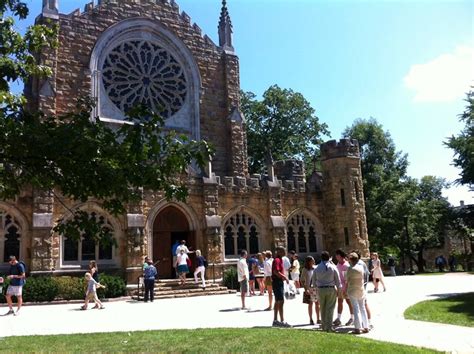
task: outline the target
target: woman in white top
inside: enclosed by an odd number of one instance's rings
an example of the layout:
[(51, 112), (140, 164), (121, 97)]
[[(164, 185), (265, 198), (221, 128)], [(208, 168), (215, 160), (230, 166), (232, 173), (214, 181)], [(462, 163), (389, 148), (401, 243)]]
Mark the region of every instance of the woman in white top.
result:
[(356, 334), (367, 333), (369, 330), (368, 318), (365, 306), (365, 301), (366, 295), (364, 285), (364, 269), (362, 265), (357, 263), (359, 259), (357, 253), (351, 253), (349, 256), (349, 260), (350, 266), (347, 272), (345, 280), (346, 283), (344, 292), (349, 298), (353, 307), (355, 331), (352, 333)]
[(185, 285), (186, 283), (186, 276), (189, 271), (188, 264), (188, 260), (189, 258), (184, 249), (181, 249), (177, 257), (177, 269), (179, 276), (180, 281), (180, 285)]
[(320, 311), (319, 302), (317, 296), (317, 288), (312, 283), (312, 278), (315, 267), (315, 259), (311, 256), (307, 256), (305, 260), (304, 266), (301, 273), (301, 285), (304, 289), (303, 299), (303, 303), (308, 304), (308, 312), (310, 320), (310, 324), (314, 326), (313, 315), (313, 303), (315, 303), (315, 310), (317, 318), (317, 323), (320, 324), (321, 323), (320, 316)]
[(268, 311), (272, 310), (273, 297), (272, 276), (272, 266), (273, 260), (271, 251), (266, 251), (265, 254), (264, 271), (265, 281), (265, 285), (268, 293), (269, 301), (269, 306), (264, 311)]
[(384, 282), (384, 275), (381, 267), (381, 263), (379, 257), (378, 258), (378, 253), (375, 252), (371, 254), (372, 264), (373, 267), (372, 274), (374, 286), (374, 292), (378, 292), (379, 284), (380, 283), (382, 284), (384, 293), (386, 289)]
[(294, 282), (297, 290), (297, 294), (299, 294), (299, 288), (301, 287), (300, 282), (300, 264), (298, 259), (298, 255), (294, 252), (296, 251), (292, 251), (290, 252), (291, 258), (291, 263), (290, 272), (291, 278)]

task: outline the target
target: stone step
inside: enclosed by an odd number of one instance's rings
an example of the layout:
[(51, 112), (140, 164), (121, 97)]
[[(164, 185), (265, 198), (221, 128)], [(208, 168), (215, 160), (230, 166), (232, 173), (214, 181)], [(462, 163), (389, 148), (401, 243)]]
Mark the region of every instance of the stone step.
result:
[(230, 290), (226, 289), (228, 290), (208, 291), (204, 291), (201, 293), (181, 293), (183, 294), (176, 293), (164, 295), (162, 294), (157, 294), (155, 295), (155, 299), (179, 298), (189, 297), (202, 296), (222, 295), (235, 293), (235, 290)]
[(164, 291), (160, 290), (158, 292), (155, 288), (155, 295), (162, 295), (177, 294), (175, 295), (184, 294), (188, 294), (192, 293), (201, 294), (201, 295), (209, 292), (222, 291), (226, 291), (230, 290), (225, 287), (218, 287), (220, 288), (207, 289), (209, 288), (203, 289), (191, 289), (171, 290)]

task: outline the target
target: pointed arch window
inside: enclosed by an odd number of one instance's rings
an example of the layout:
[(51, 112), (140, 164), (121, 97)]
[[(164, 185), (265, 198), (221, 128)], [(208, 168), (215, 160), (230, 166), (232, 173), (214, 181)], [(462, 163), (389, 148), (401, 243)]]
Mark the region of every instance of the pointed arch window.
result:
[(260, 234), (259, 227), (256, 223), (254, 218), (244, 213), (236, 213), (227, 220), (224, 226), (224, 239), (225, 257), (235, 257), (239, 255), (240, 250), (245, 249), (251, 254), (259, 253)]
[[(114, 263), (114, 259), (116, 255), (116, 251), (112, 242), (97, 243), (91, 235), (87, 233), (83, 233), (80, 240), (69, 238), (65, 235), (61, 237), (62, 251), (62, 263), (66, 265), (85, 265), (91, 260), (95, 260), (101, 263)], [(90, 217), (98, 219), (99, 223), (104, 230), (105, 228), (114, 240), (115, 235), (113, 226), (107, 218), (94, 212), (90, 213)]]
[(15, 256), (18, 259), (20, 259), (21, 241), (21, 227), (20, 227), (17, 219), (10, 214), (0, 209), (0, 248), (3, 252), (2, 259), (3, 257), (3, 262), (8, 262), (11, 255)]
[(303, 214), (296, 214), (287, 220), (287, 245), (289, 251), (294, 250), (300, 253), (311, 253), (318, 252), (318, 242), (319, 238), (316, 232), (316, 223), (310, 218)]

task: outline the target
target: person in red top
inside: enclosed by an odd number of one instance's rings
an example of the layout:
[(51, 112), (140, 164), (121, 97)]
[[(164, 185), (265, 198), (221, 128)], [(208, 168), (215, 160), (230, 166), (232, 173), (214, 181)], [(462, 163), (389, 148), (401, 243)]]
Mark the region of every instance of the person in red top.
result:
[[(285, 256), (286, 252), (285, 248), (281, 247), (276, 247), (276, 256), (272, 264), (272, 278), (273, 290), (275, 299), (274, 310), (274, 317), (273, 326), (278, 327), (292, 327), (284, 321), (284, 314), (283, 310), (284, 300), (284, 281), (289, 282), (288, 278), (285, 276), (282, 257)], [(280, 315), (280, 322), (277, 320), (278, 316), (278, 312)]]

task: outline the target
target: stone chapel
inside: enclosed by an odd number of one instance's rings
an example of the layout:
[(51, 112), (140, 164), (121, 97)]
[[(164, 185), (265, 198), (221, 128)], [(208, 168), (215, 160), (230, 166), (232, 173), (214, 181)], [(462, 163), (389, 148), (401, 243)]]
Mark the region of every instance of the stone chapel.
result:
[(50, 78), (32, 80), (25, 88), (29, 106), (47, 113), (60, 114), (74, 108), (78, 97), (92, 96), (97, 102), (92, 119), (99, 119), (112, 125), (123, 125), (124, 113), (134, 104), (144, 102), (153, 108), (162, 107), (167, 128), (187, 134), (194, 139), (204, 139), (213, 144), (216, 150), (215, 156), (205, 171), (190, 172), (188, 178), (189, 197), (186, 202), (167, 201), (160, 191), (144, 191), (141, 204), (129, 206), (126, 215), (114, 217), (106, 212), (97, 200), (80, 203), (64, 201), (70, 208), (84, 210), (99, 218), (104, 227), (110, 228), (117, 242), (117, 247), (96, 245), (86, 234), (80, 241), (72, 241), (51, 231), (57, 221), (69, 213), (50, 191), (26, 190), (14, 200), (0, 201), (0, 255), (5, 263), (11, 253), (27, 263), (31, 274), (71, 274), (84, 271), (89, 261), (95, 259), (101, 269), (122, 272), (130, 283), (136, 282), (145, 254), (160, 260), (159, 271), (161, 278), (172, 277), (171, 245), (176, 241), (184, 239), (191, 248), (200, 249), (217, 271), (226, 265), (235, 263), (240, 249), (247, 249), (251, 255), (281, 245), (300, 254), (300, 258), (308, 254), (316, 255), (323, 250), (333, 251), (338, 248), (360, 250), (363, 256), (368, 256), (368, 241), (358, 142), (351, 140), (329, 141), (321, 146), (321, 171), (307, 178), (303, 164), (298, 161), (278, 161), (267, 165), (267, 175), (249, 175), (247, 163), (245, 119), (239, 109), (239, 59), (233, 45), (231, 18), (224, 0), (218, 25), (218, 44), (214, 43), (173, 0), (99, 0), (69, 14), (59, 13), (58, 0), (43, 0), (43, 9), (36, 22), (52, 21), (59, 26), (59, 47), (41, 53), (41, 61), (54, 69)]

